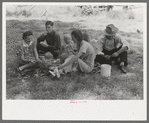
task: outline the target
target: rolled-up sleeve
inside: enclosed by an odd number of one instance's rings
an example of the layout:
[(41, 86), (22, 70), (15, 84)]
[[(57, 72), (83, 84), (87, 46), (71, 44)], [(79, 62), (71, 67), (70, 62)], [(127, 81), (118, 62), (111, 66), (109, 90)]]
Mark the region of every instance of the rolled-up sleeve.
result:
[(128, 46), (127, 47), (129, 50), (129, 45), (128, 41), (124, 38), (123, 38), (119, 35), (117, 35), (118, 45), (119, 43), (122, 44), (122, 47)]

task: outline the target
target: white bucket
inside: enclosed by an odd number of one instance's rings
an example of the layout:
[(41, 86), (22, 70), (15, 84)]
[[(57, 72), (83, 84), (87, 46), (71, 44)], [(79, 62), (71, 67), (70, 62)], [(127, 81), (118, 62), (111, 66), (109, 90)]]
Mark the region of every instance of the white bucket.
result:
[(112, 76), (111, 75), (111, 65), (106, 64), (102, 64), (101, 67), (101, 76), (108, 77)]

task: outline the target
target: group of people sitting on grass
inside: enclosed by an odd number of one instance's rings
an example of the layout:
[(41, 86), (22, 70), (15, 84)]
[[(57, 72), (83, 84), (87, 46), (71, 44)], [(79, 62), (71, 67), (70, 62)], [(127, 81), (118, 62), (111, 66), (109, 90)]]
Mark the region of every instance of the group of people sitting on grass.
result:
[(54, 23), (51, 21), (47, 21), (45, 24), (46, 30), (47, 32), (36, 39), (34, 39), (33, 32), (29, 31), (24, 32), (22, 36), (23, 40), (17, 51), (18, 61), (19, 66), (16, 70), (20, 72), (28, 68), (44, 66), (46, 68), (52, 68), (51, 65), (57, 62), (61, 63), (59, 64), (53, 68), (53, 72), (51, 69), (51, 74), (58, 77), (62, 74), (78, 70), (84, 73), (89, 73), (93, 71), (95, 64), (95, 63), (104, 64), (108, 64), (112, 65), (113, 61), (119, 65), (119, 69), (124, 73), (126, 73), (127, 72), (125, 68), (128, 64), (127, 57), (128, 43), (124, 40), (122, 39), (120, 35), (117, 34), (118, 30), (119, 29), (112, 24), (107, 25), (105, 30), (103, 31), (103, 35), (101, 35), (96, 43), (96, 49), (93, 48), (92, 44), (91, 44), (87, 33), (83, 33), (78, 29), (75, 30), (70, 33), (72, 34), (64, 34), (63, 39), (64, 37), (64, 43), (62, 46), (61, 38), (59, 34), (53, 29)]

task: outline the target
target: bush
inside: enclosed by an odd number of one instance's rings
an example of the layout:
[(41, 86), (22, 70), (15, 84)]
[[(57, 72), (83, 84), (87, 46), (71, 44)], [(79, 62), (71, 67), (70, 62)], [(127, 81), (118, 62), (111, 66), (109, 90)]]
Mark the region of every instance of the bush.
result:
[(28, 17), (32, 15), (31, 13), (25, 10), (24, 10), (21, 12), (23, 16)]
[(12, 12), (6, 11), (6, 17), (10, 17), (13, 16), (17, 17), (20, 16), (28, 17), (32, 15), (32, 13), (26, 10), (22, 10), (20, 11), (16, 11)]
[(32, 16), (36, 17), (43, 16), (47, 18), (45, 19), (52, 18), (61, 18), (63, 16), (67, 16), (71, 17), (71, 16), (75, 17), (84, 16), (95, 16), (101, 19), (126, 19), (124, 20), (131, 19), (136, 19), (136, 17), (139, 17), (138, 12), (137, 14), (132, 11), (131, 9), (127, 10), (115, 10), (105, 11), (107, 10), (103, 8), (103, 9), (97, 7), (95, 8), (91, 6), (89, 6), (83, 5), (82, 7), (74, 6), (58, 6), (60, 7), (50, 6), (43, 14), (42, 10), (43, 11), (41, 7), (39, 12), (38, 10), (37, 12), (37, 8), (33, 11), (32, 9), (32, 13), (27, 9), (23, 8), (22, 10), (8, 11), (7, 10), (6, 17), (14, 16), (17, 17), (21, 16), (28, 17)]
[(13, 13), (8, 11), (6, 11), (6, 17), (9, 17), (13, 16)]
[(133, 12), (128, 10), (129, 11), (111, 11), (106, 13), (107, 18), (112, 19), (135, 19), (134, 14)]
[(72, 15), (76, 17), (79, 16), (97, 16), (101, 18), (102, 19), (115, 19), (115, 20), (119, 19), (123, 20), (122, 19), (128, 20), (129, 19), (135, 19), (135, 15), (132, 10), (124, 10), (126, 11), (122, 10), (124, 11), (120, 10), (112, 10), (107, 12), (106, 9), (102, 10), (98, 8), (93, 8), (90, 6), (84, 6), (86, 5), (82, 6), (82, 8), (78, 7), (79, 6), (72, 7), (70, 7), (66, 9), (69, 10), (69, 14), (74, 14)]

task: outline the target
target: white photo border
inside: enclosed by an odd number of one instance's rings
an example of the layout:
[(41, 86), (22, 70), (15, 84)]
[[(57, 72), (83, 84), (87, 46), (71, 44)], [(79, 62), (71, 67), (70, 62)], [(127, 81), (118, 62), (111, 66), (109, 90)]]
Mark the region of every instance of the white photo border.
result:
[[(35, 2), (37, 3), (28, 3), (16, 2), (18, 3), (13, 2), (9, 2), (7, 3), (3, 2), (2, 7), (2, 18), (3, 16), (2, 23), (2, 57), (2, 119), (5, 120), (111, 120), (109, 121), (116, 120), (147, 120), (147, 58), (147, 4), (145, 3), (101, 3), (106, 5), (108, 4), (112, 5), (112, 4), (116, 5), (123, 4), (143, 5), (144, 7), (144, 17), (143, 40), (143, 69), (144, 75), (143, 73), (144, 89), (144, 96), (143, 100), (127, 100), (122, 101), (118, 100), (117, 101), (107, 100), (100, 100), (96, 101), (92, 100), (88, 100), (87, 103), (83, 103), (71, 104), (69, 100), (59, 100), (61, 101), (51, 100), (44, 101), (38, 100), (20, 100), (16, 100), (10, 101), (12, 100), (6, 100), (6, 6), (9, 5), (15, 4), (16, 5), (27, 5), (38, 5), (36, 4), (45, 5), (49, 4), (52, 5), (58, 4), (62, 5), (66, 5), (66, 4), (70, 5), (70, 3), (56, 2), (57, 3), (51, 2), (53, 3), (47, 2), (41, 3)], [(78, 4), (98, 4), (101, 2), (97, 3), (84, 2), (80, 3)], [(71, 4), (76, 4), (75, 2), (71, 2)]]

